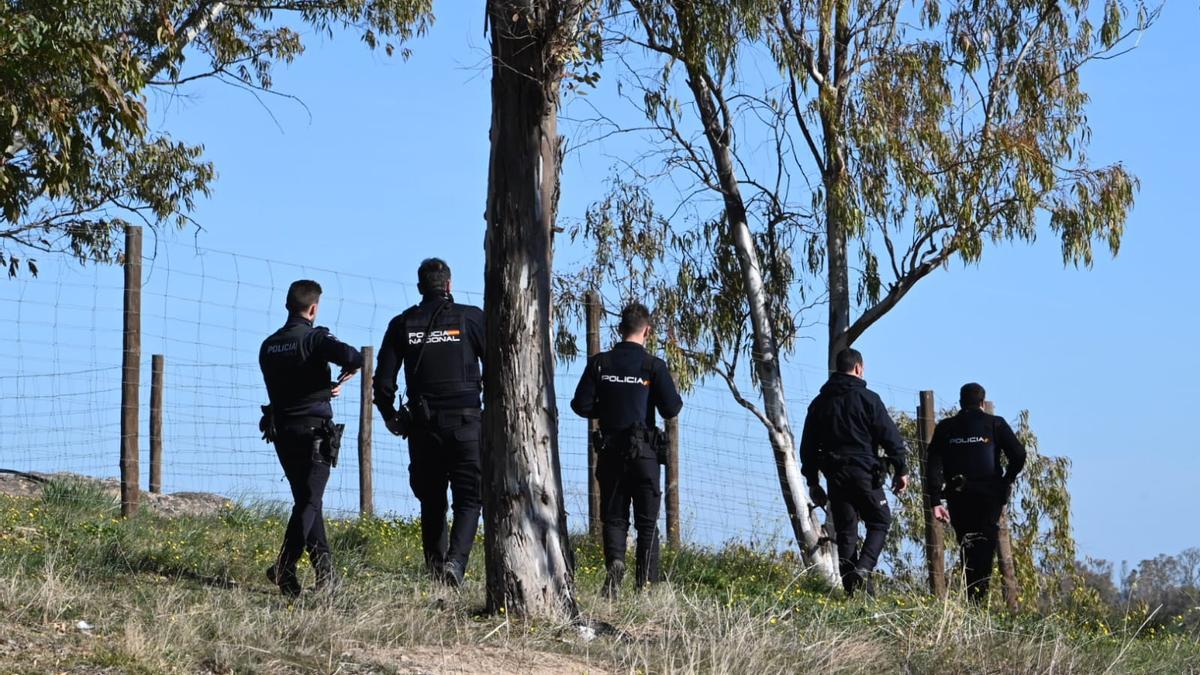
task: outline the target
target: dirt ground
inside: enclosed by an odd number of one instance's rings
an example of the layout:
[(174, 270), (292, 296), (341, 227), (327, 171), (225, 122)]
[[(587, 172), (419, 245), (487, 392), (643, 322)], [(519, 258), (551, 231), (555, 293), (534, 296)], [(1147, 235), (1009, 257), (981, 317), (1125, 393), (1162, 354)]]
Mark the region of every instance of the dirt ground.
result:
[(579, 674), (598, 675), (610, 672), (596, 664), (590, 664), (575, 657), (543, 651), (523, 651), (500, 647), (472, 646), (440, 647), (421, 647), (381, 651), (372, 650), (353, 655), (361, 663), (373, 663), (411, 675), (452, 675), (486, 673), (494, 675), (568, 675)]
[[(156, 494), (143, 491), (140, 494), (140, 504), (167, 516), (198, 516), (215, 514), (232, 503), (227, 498), (210, 493), (181, 492), (166, 494)], [(0, 495), (31, 497), (39, 497), (47, 480), (75, 480), (96, 483), (115, 499), (119, 500), (120, 489), (119, 482), (114, 479), (98, 479), (65, 472), (47, 474), (41, 473), (24, 473), (0, 472)]]

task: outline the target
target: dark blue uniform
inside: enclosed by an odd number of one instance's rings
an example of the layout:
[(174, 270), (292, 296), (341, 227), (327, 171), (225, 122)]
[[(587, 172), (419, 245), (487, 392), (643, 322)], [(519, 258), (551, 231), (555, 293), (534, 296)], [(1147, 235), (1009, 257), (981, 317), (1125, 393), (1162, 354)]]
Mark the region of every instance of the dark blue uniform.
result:
[[(999, 531), (999, 522), (1013, 483), (1025, 464), (1027, 451), (1005, 420), (976, 408), (967, 408), (937, 424), (929, 449), (925, 479), (934, 505), (947, 499), (952, 525), (962, 548), (969, 597), (976, 603), (986, 599)], [(1006, 467), (1001, 462), (1001, 454), (1006, 458)]]
[[(466, 568), (481, 513), (481, 414), (482, 362), (484, 351), (484, 316), (481, 308), (454, 303), (450, 295), (429, 296), (391, 321), (380, 349), (374, 383), (374, 402), (385, 420), (396, 416), (397, 380), (400, 368), (404, 368), (409, 410), (414, 412), (409, 436), (411, 489), (421, 504), (421, 523), (426, 567), (431, 573), (439, 575), (453, 563), (456, 584)], [(447, 530), (447, 486), (453, 496), (453, 525)]]
[[(874, 570), (885, 543), (891, 516), (883, 486), (886, 467), (879, 458), (877, 448), (882, 447), (896, 477), (907, 474), (905, 446), (896, 426), (878, 395), (867, 388), (864, 380), (851, 374), (834, 373), (811, 403), (805, 421), (800, 447), (801, 471), (810, 487), (819, 485), (819, 473), (824, 473), (827, 481), (830, 513), (835, 527), (840, 569), (845, 590), (851, 594), (865, 576)], [(861, 518), (866, 527), (866, 536), (860, 549), (858, 545), (858, 524)]]
[(657, 523), (661, 494), (661, 480), (658, 457), (644, 445), (635, 453), (629, 452), (633, 433), (655, 428), (655, 409), (664, 418), (676, 417), (684, 405), (665, 362), (649, 354), (642, 345), (627, 341), (616, 344), (612, 350), (592, 357), (579, 382), (570, 406), (579, 416), (598, 420), (604, 443), (597, 460), (596, 476), (600, 489), (604, 552), (606, 563), (625, 559), (629, 512), (632, 504), (637, 535), (637, 586), (657, 580), (654, 551), (657, 547)]
[(332, 564), (323, 521), (322, 507), (323, 495), (330, 473), (329, 460), (320, 453), (320, 442), (327, 437), (332, 418), (331, 393), (333, 383), (329, 363), (333, 363), (345, 370), (357, 370), (364, 364), (360, 352), (338, 340), (324, 327), (314, 327), (306, 318), (290, 317), (283, 327), (267, 338), (260, 347), (259, 360), (274, 416), (277, 433), (274, 443), (277, 455), (289, 482), (294, 502), (277, 563), (273, 570), (276, 580), (287, 593), (300, 592), (295, 569), (297, 561), (306, 548), (318, 578), (318, 585), (324, 585), (332, 576)]

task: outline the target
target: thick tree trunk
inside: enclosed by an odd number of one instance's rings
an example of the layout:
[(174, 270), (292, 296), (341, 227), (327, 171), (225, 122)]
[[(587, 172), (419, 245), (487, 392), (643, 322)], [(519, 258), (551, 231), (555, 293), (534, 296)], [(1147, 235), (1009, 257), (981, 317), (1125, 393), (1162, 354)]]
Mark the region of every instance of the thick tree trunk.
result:
[(727, 144), (728, 134), (721, 124), (719, 115), (703, 73), (696, 67), (688, 66), (689, 84), (696, 99), (717, 170), (725, 205), (727, 224), (730, 229), (742, 272), (753, 330), (753, 363), (763, 401), (764, 413), (769, 423), (768, 433), (776, 464), (781, 489), (792, 528), (805, 561), (831, 583), (837, 584), (839, 578), (836, 551), (830, 542), (820, 542), (825, 532), (810, 506), (811, 502), (796, 459), (795, 444), (784, 394), (776, 340), (767, 305), (767, 298), (756, 248), (747, 220), (746, 209), (738, 184), (733, 156)]
[(576, 615), (573, 554), (568, 537), (558, 450), (557, 423), (550, 330), (552, 234), (559, 167), (559, 141), (556, 124), (561, 63), (551, 53), (563, 3), (552, 0), (488, 0), (493, 57), (491, 150), (487, 210), (485, 301), (487, 336), (485, 384), (485, 432), (484, 477), (486, 526), (487, 608), (520, 617), (562, 618)]

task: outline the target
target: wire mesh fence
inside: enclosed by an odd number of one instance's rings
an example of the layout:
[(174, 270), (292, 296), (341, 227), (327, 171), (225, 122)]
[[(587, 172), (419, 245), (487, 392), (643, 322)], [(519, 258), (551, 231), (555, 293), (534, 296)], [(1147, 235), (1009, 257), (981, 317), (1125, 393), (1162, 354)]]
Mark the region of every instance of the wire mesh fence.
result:
[[(245, 501), (284, 501), (288, 490), (273, 449), (261, 440), (256, 423), (266, 396), (256, 358), (261, 341), (283, 323), (285, 290), (294, 279), (313, 278), (325, 288), (317, 321), (351, 346), (379, 345), (389, 320), (419, 299), (414, 283), (161, 241), (143, 259), (140, 436), (142, 490), (148, 486), (150, 355), (164, 354), (162, 482), (165, 492), (212, 492)], [(9, 338), (0, 342), (0, 421), (6, 432), (0, 448), (0, 468), (30, 472), (70, 472), (108, 479), (119, 474), (123, 292), (121, 268), (100, 266), (81, 267), (63, 263), (37, 278), (19, 278), (0, 285), (0, 305), (9, 319)], [(733, 400), (724, 381), (709, 380), (688, 391), (680, 418), (680, 522), (683, 541), (714, 546), (730, 541), (761, 546), (787, 545), (790, 534), (767, 434), (760, 421)], [(588, 529), (587, 423), (570, 412), (569, 402), (585, 361), (561, 362), (555, 377), (562, 469), (570, 527), (576, 532)], [(408, 485), (406, 442), (387, 433), (378, 415), (372, 414), (374, 506), (378, 515), (414, 516), (420, 511)], [(359, 512), (359, 484), (356, 452), (362, 389), (354, 379), (333, 402), (336, 419), (347, 424), (341, 462), (329, 481), (325, 509), (345, 517)], [(807, 404), (826, 378), (822, 367), (790, 363), (783, 370), (794, 428), (799, 428)], [(894, 409), (912, 409), (917, 401), (916, 389), (871, 383)], [(455, 291), (457, 301), (482, 305), (482, 293)], [(606, 324), (602, 348), (610, 346), (616, 330)]]

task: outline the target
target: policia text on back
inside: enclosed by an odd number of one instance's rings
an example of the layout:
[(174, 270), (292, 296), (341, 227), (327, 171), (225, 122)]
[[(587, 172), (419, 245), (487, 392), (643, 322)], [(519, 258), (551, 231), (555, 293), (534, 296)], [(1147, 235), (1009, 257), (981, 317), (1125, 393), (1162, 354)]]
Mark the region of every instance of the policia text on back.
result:
[[(319, 590), (333, 588), (335, 579), (331, 552), (326, 537), (322, 508), (324, 491), (330, 476), (330, 469), (336, 465), (344, 425), (334, 424), (330, 400), (340, 394), (341, 385), (362, 367), (363, 359), (358, 351), (335, 338), (326, 328), (313, 326), (319, 307), (321, 288), (314, 280), (299, 280), (290, 285), (286, 301), (288, 319), (282, 327), (263, 341), (259, 353), (259, 361), (270, 403), (264, 407), (260, 426), (264, 439), (273, 444), (291, 489), (293, 505), (280, 551), (274, 564), (267, 569), (267, 577), (287, 595), (294, 596), (302, 592), (295, 566), (306, 550), (316, 573), (316, 585)], [(333, 382), (329, 363), (341, 366), (341, 375)]]
[[(408, 437), (410, 486), (421, 505), (422, 542), (427, 573), (452, 586), (461, 585), (482, 511), (481, 456), (481, 391), (485, 342), (483, 311), (478, 307), (456, 303), (451, 294), (451, 268), (442, 260), (433, 258), (425, 260), (418, 269), (418, 285), (423, 300), (390, 321), (379, 352), (374, 384), (374, 402), (392, 434)], [(403, 367), (407, 404), (396, 408), (397, 379)], [(446, 522), (448, 505), (453, 510), (453, 523), (448, 529)], [(447, 487), (452, 495), (452, 505), (447, 502)]]
[(636, 583), (638, 588), (659, 579), (657, 522), (661, 497), (661, 464), (665, 459), (666, 439), (655, 423), (655, 411), (665, 418), (676, 417), (682, 408), (682, 401), (665, 362), (648, 353), (644, 345), (652, 330), (651, 317), (645, 306), (635, 302), (623, 309), (619, 328), (622, 340), (610, 350), (589, 359), (570, 405), (579, 416), (598, 420), (596, 477), (599, 484), (604, 554), (607, 574), (604, 590), (611, 597), (616, 595), (624, 575), (626, 546), (631, 505), (637, 534)]

